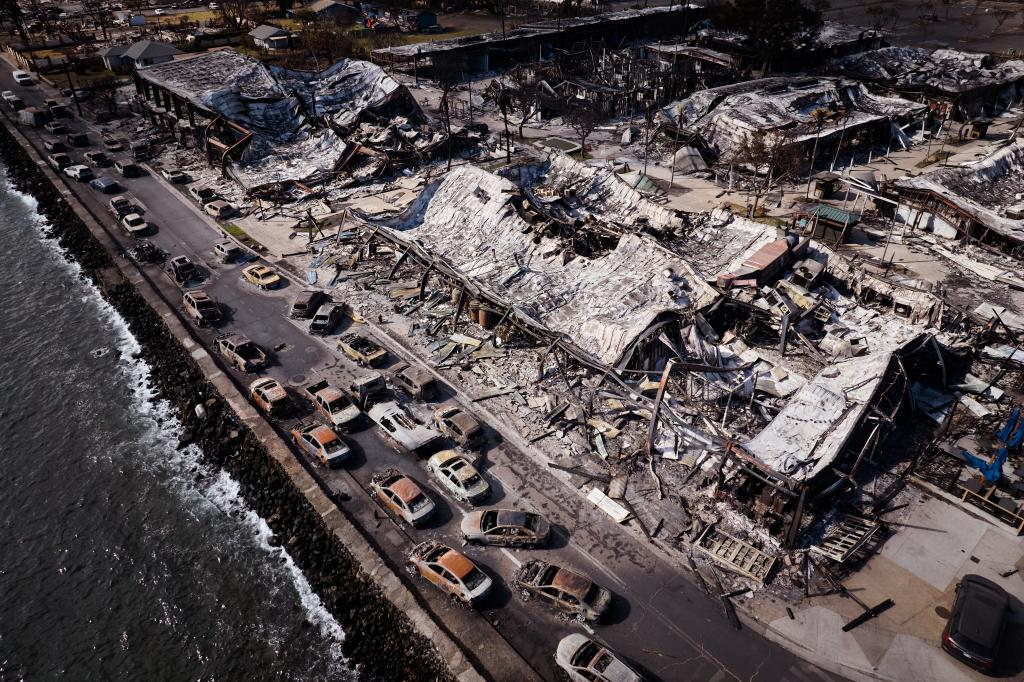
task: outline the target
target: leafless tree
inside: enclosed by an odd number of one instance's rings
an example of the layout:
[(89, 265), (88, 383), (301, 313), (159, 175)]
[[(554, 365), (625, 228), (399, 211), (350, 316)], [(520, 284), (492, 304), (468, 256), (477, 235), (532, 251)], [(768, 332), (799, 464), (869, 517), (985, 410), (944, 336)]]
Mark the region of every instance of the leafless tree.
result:
[(498, 83), (500, 88), (496, 102), (503, 119), (505, 134), (505, 141), (507, 161), (511, 164), (511, 135), (509, 125), (509, 114), (514, 104), (511, 92), (502, 81)]
[(109, 39), (108, 31), (111, 15), (105, 0), (82, 0), (82, 7), (84, 12), (93, 19), (97, 26), (101, 29), (104, 41)]
[(94, 81), (91, 88), (95, 99), (98, 104), (105, 106), (110, 114), (114, 114), (117, 108), (118, 82), (116, 78), (108, 76), (98, 79)]
[(742, 141), (733, 151), (730, 161), (753, 172), (754, 176), (751, 191), (753, 198), (751, 213), (755, 215), (761, 199), (768, 194), (789, 175), (789, 168), (798, 168), (800, 152), (792, 133), (788, 131), (765, 134), (762, 130), (751, 134), (744, 134)]
[(534, 113), (537, 105), (538, 93), (537, 87), (522, 69), (517, 69), (511, 75), (512, 85), (508, 90), (511, 97), (514, 109), (518, 111), (521, 116), (518, 126), (518, 134), (520, 139), (524, 137), (523, 129), (525, 124)]
[(570, 109), (563, 116), (564, 121), (576, 134), (580, 138), (581, 144), (581, 156), (586, 157), (586, 140), (596, 128), (600, 122), (600, 118), (591, 106), (582, 106)]
[(248, 16), (251, 0), (222, 0), (220, 3), (220, 9), (226, 23), (237, 28), (241, 28)]

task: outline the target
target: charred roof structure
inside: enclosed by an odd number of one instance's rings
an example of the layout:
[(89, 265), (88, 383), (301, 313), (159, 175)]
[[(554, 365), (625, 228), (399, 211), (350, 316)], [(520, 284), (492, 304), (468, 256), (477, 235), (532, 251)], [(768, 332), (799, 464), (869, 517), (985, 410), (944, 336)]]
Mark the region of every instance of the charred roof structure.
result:
[(968, 120), (975, 117), (994, 117), (1024, 98), (1024, 60), (1017, 59), (1001, 61), (994, 55), (968, 53), (950, 49), (931, 49), (904, 47), (888, 47), (846, 57), (834, 62), (833, 69), (844, 76), (875, 84), (898, 93), (904, 97), (925, 101), (936, 99), (954, 102), (953, 116), (958, 120)]
[[(617, 363), (629, 345), (656, 320), (666, 315), (690, 314), (714, 301), (717, 295), (685, 261), (635, 229), (640, 222), (668, 227), (676, 219), (671, 212), (652, 205), (634, 217), (634, 225), (609, 226), (598, 239), (605, 246), (600, 252), (585, 243), (583, 221), (538, 195), (519, 195), (511, 181), (472, 166), (462, 166), (434, 182), (403, 216), (386, 224), (388, 238), (459, 281), (473, 296), (484, 299), (550, 339), (561, 338), (576, 346), (589, 361), (606, 365)], [(612, 205), (622, 200), (613, 194), (601, 197)], [(623, 183), (618, 189), (621, 193), (632, 192)]]
[[(210, 162), (218, 165), (249, 191), (281, 182), (316, 182), (332, 175), (354, 152), (350, 137), (363, 122), (386, 123), (399, 116), (403, 126), (418, 125), (424, 121), (421, 111), (405, 87), (397, 83), (378, 66), (359, 60), (343, 60), (320, 72), (312, 73), (273, 67), (226, 48), (138, 70), (135, 76), (138, 91), (151, 105), (151, 112), (170, 119), (171, 125), (191, 131)], [(433, 141), (430, 135), (424, 135), (424, 141)]]
[(897, 209), (901, 220), (914, 229), (933, 232), (938, 236), (949, 239), (972, 240), (998, 245), (1008, 254), (1018, 255), (1024, 242), (1024, 150), (1018, 139), (972, 165), (938, 169), (915, 177), (901, 178), (893, 184), (901, 203)]
[(777, 77), (746, 82), (698, 91), (688, 98), (662, 108), (661, 115), (670, 131), (682, 131), (688, 138), (696, 134), (720, 161), (733, 158), (750, 139), (759, 134), (771, 140), (782, 140), (788, 145), (809, 145), (817, 142), (819, 149), (826, 148), (832, 141), (851, 140), (858, 137), (887, 146), (892, 137), (906, 139), (895, 124), (905, 122), (923, 113), (924, 106), (903, 99), (872, 94), (858, 82), (835, 78), (805, 78)]

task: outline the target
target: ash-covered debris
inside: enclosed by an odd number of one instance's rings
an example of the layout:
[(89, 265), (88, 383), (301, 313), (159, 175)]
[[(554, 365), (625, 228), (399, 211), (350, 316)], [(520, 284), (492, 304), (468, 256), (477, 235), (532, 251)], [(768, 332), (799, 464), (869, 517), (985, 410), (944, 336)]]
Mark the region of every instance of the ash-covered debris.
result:
[(405, 168), (449, 152), (449, 144), (459, 151), (468, 146), (468, 130), (455, 131), (459, 141), (453, 143), (439, 125), (428, 120), (409, 91), (374, 63), (345, 59), (320, 72), (311, 73), (270, 66), (231, 49), (207, 52), (138, 70), (135, 86), (153, 114), (181, 133), (186, 144), (191, 137), (208, 164), (235, 179), (247, 193), (275, 191), (282, 185), (295, 183), (309, 187), (347, 178), (366, 179)]

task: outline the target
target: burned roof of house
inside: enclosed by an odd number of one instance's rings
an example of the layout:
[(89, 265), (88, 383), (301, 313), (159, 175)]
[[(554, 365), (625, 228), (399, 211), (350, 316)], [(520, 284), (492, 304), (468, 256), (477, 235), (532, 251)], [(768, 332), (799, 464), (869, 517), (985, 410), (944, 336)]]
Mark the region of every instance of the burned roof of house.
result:
[(243, 159), (230, 167), (231, 174), (247, 189), (290, 180), (308, 181), (333, 170), (345, 150), (346, 142), (335, 130), (352, 128), (365, 113), (394, 109), (416, 117), (422, 116), (419, 108), (406, 89), (373, 63), (356, 60), (343, 60), (318, 73), (303, 72), (270, 66), (230, 49), (210, 52), (138, 70), (139, 77), (175, 94), (214, 116), (220, 116), (254, 133)]
[[(416, 243), (463, 278), (472, 282), (492, 300), (512, 306), (520, 319), (531, 326), (564, 337), (595, 360), (605, 364), (615, 363), (638, 335), (663, 314), (694, 311), (713, 302), (719, 296), (685, 261), (643, 234), (624, 233), (614, 247), (604, 254), (587, 257), (572, 254), (563, 241), (541, 234), (517, 212), (511, 201), (517, 187), (510, 181), (474, 166), (462, 166), (434, 181), (404, 215), (389, 223), (386, 228), (397, 240)], [(659, 207), (644, 207), (647, 201), (634, 191), (632, 201), (640, 213), (654, 215)]]
[(948, 94), (959, 94), (987, 87), (1007, 84), (1024, 80), (1024, 60), (1017, 59), (999, 62), (991, 55), (969, 53), (951, 49), (931, 49), (906, 47), (887, 47), (838, 59), (833, 64), (834, 71), (852, 78), (882, 83), (901, 91), (931, 91)]
[(1024, 183), (1024, 150), (1019, 141), (1014, 141), (990, 155), (970, 165), (956, 167), (942, 168), (913, 177), (899, 179), (896, 183), (897, 188), (931, 192), (937, 195), (995, 233), (1017, 242), (1024, 242), (1024, 199), (1021, 194)]
[(924, 110), (923, 105), (899, 98), (874, 95), (858, 82), (835, 78), (805, 78), (777, 77), (746, 82), (698, 91), (688, 98), (664, 107), (660, 115), (670, 123), (697, 133), (722, 156), (728, 156), (743, 143), (744, 137), (758, 133), (791, 135), (793, 143), (808, 140), (819, 134), (814, 118), (814, 111), (825, 110), (828, 114), (820, 133), (821, 137), (871, 122), (907, 116)]

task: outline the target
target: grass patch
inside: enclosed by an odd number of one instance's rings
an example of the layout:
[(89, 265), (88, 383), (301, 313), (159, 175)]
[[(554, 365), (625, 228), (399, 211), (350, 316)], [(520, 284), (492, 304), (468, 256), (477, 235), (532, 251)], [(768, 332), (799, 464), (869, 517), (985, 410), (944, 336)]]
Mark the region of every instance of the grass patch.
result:
[(222, 229), (228, 234), (250, 249), (259, 253), (266, 253), (268, 249), (252, 238), (240, 227), (233, 223), (229, 222), (225, 225), (222, 225)]
[(174, 15), (166, 15), (162, 17), (155, 17), (155, 18), (177, 24), (180, 20), (184, 20), (188, 22), (207, 23), (219, 18), (221, 16), (219, 12), (211, 10), (200, 11)]

